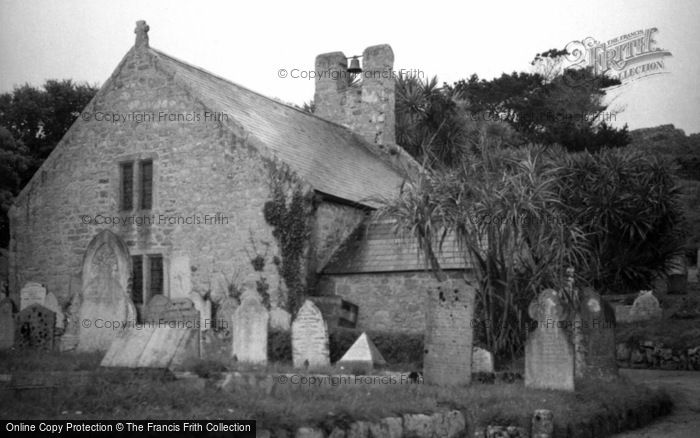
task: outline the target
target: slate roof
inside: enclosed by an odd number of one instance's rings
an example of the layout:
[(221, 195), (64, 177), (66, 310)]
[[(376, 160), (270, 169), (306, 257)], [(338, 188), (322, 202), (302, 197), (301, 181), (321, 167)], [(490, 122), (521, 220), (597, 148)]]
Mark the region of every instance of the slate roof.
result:
[[(394, 224), (390, 221), (371, 221), (348, 239), (340, 250), (335, 253), (331, 259), (321, 271), (325, 274), (348, 274), (382, 272), (421, 271), (426, 270), (424, 258), (419, 250), (417, 239), (410, 237), (397, 237), (394, 231)], [(470, 268), (470, 264), (463, 259), (454, 235), (448, 235), (443, 243), (441, 253), (437, 256), (443, 270)]]
[(152, 54), (158, 58), (159, 64), (174, 74), (175, 80), (183, 82), (210, 110), (222, 112), (232, 118), (279, 159), (288, 165), (317, 191), (339, 198), (373, 207), (377, 206), (373, 199), (395, 197), (403, 180), (401, 172), (370, 150), (364, 139), (347, 128), (262, 95), (149, 47)]

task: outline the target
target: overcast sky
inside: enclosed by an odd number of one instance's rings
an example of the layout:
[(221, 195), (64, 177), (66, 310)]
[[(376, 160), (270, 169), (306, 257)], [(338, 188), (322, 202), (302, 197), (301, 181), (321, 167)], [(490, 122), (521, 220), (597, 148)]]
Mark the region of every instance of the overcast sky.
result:
[(666, 74), (643, 78), (614, 90), (612, 107), (623, 111), (616, 116), (616, 126), (628, 123), (631, 129), (671, 123), (689, 133), (700, 132), (700, 2), (689, 0), (645, 1), (513, 1), (459, 2), (459, 6), (442, 1), (385, 3), (376, 1), (327, 2), (264, 2), (150, 1), (146, 2), (78, 0), (54, 1), (0, 0), (0, 92), (5, 92), (20, 84), (40, 85), (47, 79), (72, 79), (102, 85), (134, 42), (134, 23), (141, 18), (149, 23), (150, 46), (266, 95), (299, 105), (313, 97), (313, 80), (277, 77), (280, 69), (312, 70), (316, 54), (341, 50), (348, 56), (361, 53), (365, 47), (388, 42), (395, 52), (395, 69), (415, 69), (449, 83), (475, 73), (489, 79), (504, 72), (530, 71), (530, 62), (536, 53), (589, 37), (604, 41), (642, 29), (657, 27), (656, 45), (673, 53), (664, 59)]

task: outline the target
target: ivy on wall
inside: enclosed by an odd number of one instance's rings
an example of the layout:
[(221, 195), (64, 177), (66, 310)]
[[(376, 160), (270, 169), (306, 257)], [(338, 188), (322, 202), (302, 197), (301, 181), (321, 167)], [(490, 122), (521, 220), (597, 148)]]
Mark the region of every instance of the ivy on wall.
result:
[(306, 294), (306, 286), (303, 260), (311, 233), (309, 220), (313, 211), (313, 202), (312, 194), (306, 191), (302, 183), (286, 165), (275, 161), (269, 167), (269, 182), (271, 199), (264, 204), (263, 211), (266, 222), (273, 227), (273, 235), (277, 241), (281, 255), (281, 260), (275, 262), (287, 288), (287, 310), (293, 314), (300, 306)]

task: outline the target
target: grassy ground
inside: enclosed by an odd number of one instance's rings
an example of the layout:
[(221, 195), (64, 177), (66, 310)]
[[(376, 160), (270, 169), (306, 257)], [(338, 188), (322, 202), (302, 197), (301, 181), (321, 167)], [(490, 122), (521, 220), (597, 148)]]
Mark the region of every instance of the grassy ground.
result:
[[(257, 389), (237, 389), (233, 392), (218, 390), (211, 379), (204, 390), (182, 381), (135, 374), (95, 372), (88, 385), (54, 390), (26, 390), (19, 393), (11, 392), (0, 397), (0, 418), (37, 419), (256, 419), (260, 428), (284, 428), (291, 430), (302, 425), (321, 425), (328, 429), (357, 420), (371, 420), (408, 413), (429, 413), (444, 409), (460, 409), (470, 425), (501, 424), (528, 426), (534, 408), (552, 409), (558, 429), (591, 418), (622, 414), (655, 398), (666, 398), (663, 394), (621, 379), (612, 383), (578, 381), (576, 393), (526, 389), (522, 383), (475, 384), (459, 388), (438, 388), (420, 384), (403, 384), (383, 385), (365, 384), (334, 386), (328, 383), (312, 385), (289, 384), (276, 386), (271, 395)], [(64, 354), (64, 358), (49, 361), (67, 370), (96, 363), (90, 356)], [(19, 372), (18, 362), (3, 355), (0, 361), (3, 367)], [(46, 370), (47, 358), (30, 360), (32, 370)], [(287, 371), (283, 365), (278, 371)]]
[(94, 370), (98, 368), (104, 354), (103, 352), (93, 353), (68, 353), (50, 352), (30, 350), (21, 351), (13, 350), (0, 351), (0, 373), (28, 372), (49, 371), (77, 371)]

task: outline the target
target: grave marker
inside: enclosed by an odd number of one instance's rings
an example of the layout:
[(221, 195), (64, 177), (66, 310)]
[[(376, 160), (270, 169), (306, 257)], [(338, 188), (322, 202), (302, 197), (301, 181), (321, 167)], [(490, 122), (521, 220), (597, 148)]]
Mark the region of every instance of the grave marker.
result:
[(254, 292), (244, 294), (241, 305), (236, 310), (232, 320), (232, 335), (233, 339), (232, 348), (232, 354), (238, 361), (247, 363), (265, 365), (267, 361), (268, 329), (269, 315), (265, 307), (261, 304), (259, 296)]
[(293, 364), (295, 368), (316, 368), (330, 366), (328, 334), (327, 325), (321, 312), (312, 301), (306, 300), (299, 310), (295, 319), (292, 324), (292, 346)]
[(15, 326), (16, 345), (20, 348), (31, 348), (52, 350), (54, 343), (55, 317), (55, 313), (48, 309), (38, 304), (33, 304), (18, 313)]
[(371, 368), (375, 365), (384, 365), (387, 363), (373, 342), (369, 338), (365, 332), (363, 332), (338, 362), (338, 364), (343, 364), (347, 366), (359, 365)]
[(20, 311), (34, 304), (44, 305), (44, 301), (47, 293), (46, 288), (42, 284), (34, 282), (28, 282), (23, 287), (20, 292)]
[(537, 328), (530, 334), (526, 343), (525, 354), (525, 386), (544, 389), (552, 389), (574, 391), (574, 352), (565, 330), (567, 312), (557, 291), (550, 289), (545, 289), (531, 304), (529, 310), (530, 316), (537, 321)]

